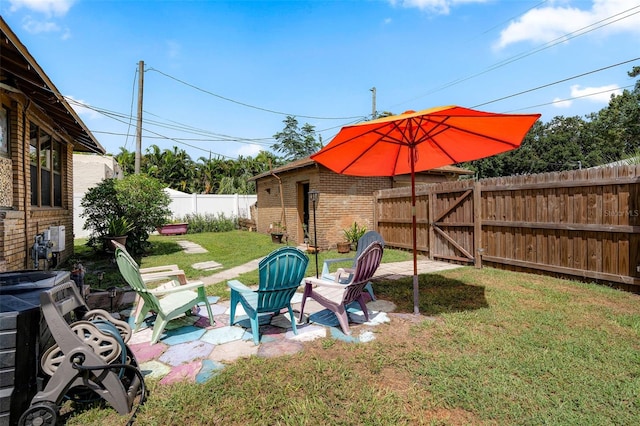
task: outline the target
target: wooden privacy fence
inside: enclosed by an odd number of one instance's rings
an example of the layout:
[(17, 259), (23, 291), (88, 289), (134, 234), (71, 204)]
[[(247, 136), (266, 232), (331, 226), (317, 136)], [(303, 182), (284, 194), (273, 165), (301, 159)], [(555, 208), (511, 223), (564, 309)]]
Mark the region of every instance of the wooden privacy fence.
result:
[[(536, 271), (615, 283), (631, 291), (640, 292), (640, 165), (588, 169), (555, 173), (420, 185), (416, 188), (417, 248), (433, 259), (472, 263), (479, 267), (484, 263), (497, 267), (526, 271)], [(410, 187), (378, 191), (374, 195), (374, 222), (389, 247), (412, 249), (411, 230), (412, 226)]]

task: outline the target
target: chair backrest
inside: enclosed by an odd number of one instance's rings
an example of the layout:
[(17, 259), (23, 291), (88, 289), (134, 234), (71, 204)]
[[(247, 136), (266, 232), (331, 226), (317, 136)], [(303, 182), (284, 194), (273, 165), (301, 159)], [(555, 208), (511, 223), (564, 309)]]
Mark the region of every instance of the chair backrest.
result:
[(137, 293), (152, 310), (158, 312), (159, 308), (159, 303), (155, 295), (149, 292), (140, 274), (139, 266), (127, 251), (124, 246), (114, 241), (115, 249), (115, 258), (121, 274), (130, 287)]
[(355, 267), (357, 258), (361, 255), (368, 246), (375, 241), (380, 242), (383, 249), (385, 244), (383, 237), (376, 231), (371, 230), (364, 233), (362, 237), (358, 241), (357, 248), (354, 262), (352, 267)]
[(378, 241), (372, 241), (355, 260), (355, 268), (352, 280), (348, 285), (343, 297), (344, 303), (349, 303), (358, 298), (369, 281), (372, 278), (379, 266), (383, 255), (383, 245)]
[(259, 287), (257, 291), (259, 296), (258, 305), (258, 311), (274, 309), (279, 309), (287, 304), (304, 278), (309, 259), (307, 255), (301, 250), (292, 246), (287, 246), (275, 250), (259, 262)]

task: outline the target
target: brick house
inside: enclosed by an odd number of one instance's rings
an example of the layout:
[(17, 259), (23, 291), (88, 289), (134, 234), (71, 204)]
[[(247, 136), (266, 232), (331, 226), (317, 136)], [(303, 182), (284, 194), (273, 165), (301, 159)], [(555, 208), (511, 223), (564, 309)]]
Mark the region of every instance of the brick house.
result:
[(0, 17), (0, 219), (0, 271), (12, 271), (32, 268), (30, 250), (37, 236), (53, 226), (59, 231), (64, 230), (65, 249), (56, 252), (54, 259), (60, 262), (73, 254), (73, 151), (104, 154), (105, 150), (95, 138), (4, 20)]
[[(380, 177), (360, 177), (340, 175), (326, 168), (307, 157), (253, 177), (256, 184), (257, 201), (256, 216), (257, 232), (269, 233), (274, 224), (280, 223), (286, 226), (286, 232), (290, 243), (301, 244), (304, 240), (304, 227), (309, 230), (308, 235), (313, 243), (313, 210), (308, 197), (309, 190), (316, 190), (320, 192), (319, 200), (316, 206), (316, 213), (318, 246), (322, 249), (333, 248), (339, 242), (344, 241), (343, 230), (352, 225), (354, 221), (368, 229), (374, 229), (373, 193), (378, 190), (410, 185), (410, 176)], [(450, 166), (440, 168), (416, 174), (416, 183), (433, 183), (458, 179), (462, 175), (470, 175), (472, 171)]]

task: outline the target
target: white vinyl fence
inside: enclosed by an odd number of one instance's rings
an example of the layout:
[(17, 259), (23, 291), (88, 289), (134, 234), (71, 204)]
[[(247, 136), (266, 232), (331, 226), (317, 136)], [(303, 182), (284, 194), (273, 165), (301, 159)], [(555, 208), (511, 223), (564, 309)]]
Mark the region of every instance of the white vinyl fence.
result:
[[(182, 218), (188, 214), (211, 215), (217, 216), (221, 214), (228, 218), (250, 218), (250, 206), (256, 203), (257, 199), (257, 195), (241, 195), (237, 194), (229, 195), (191, 194), (182, 193), (177, 191), (167, 191), (172, 199), (169, 207), (172, 212), (172, 219)], [(83, 229), (85, 221), (81, 216), (83, 209), (80, 205), (83, 194), (74, 194), (74, 224), (73, 229), (75, 238), (81, 238), (89, 236), (89, 231)]]

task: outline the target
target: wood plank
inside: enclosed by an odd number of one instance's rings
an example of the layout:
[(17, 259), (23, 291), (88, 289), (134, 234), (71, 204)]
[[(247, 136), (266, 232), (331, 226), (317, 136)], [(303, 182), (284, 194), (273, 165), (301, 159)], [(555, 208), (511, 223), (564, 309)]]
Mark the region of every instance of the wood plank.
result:
[(482, 260), (479, 250), (483, 247), (482, 230), (482, 196), (481, 185), (479, 182), (475, 182), (473, 196), (473, 218), (474, 222), (473, 239), (473, 253), (475, 257), (474, 267), (478, 268), (482, 268)]
[(462, 257), (446, 255), (436, 255), (435, 258), (445, 260), (449, 260), (467, 263), (471, 263), (473, 261), (472, 260)]
[(550, 265), (533, 264), (528, 262), (492, 256), (484, 256), (483, 261), (497, 263), (507, 265), (516, 266), (529, 269), (541, 270), (549, 272), (575, 276), (583, 278), (587, 278), (627, 284), (629, 285), (640, 286), (640, 278), (631, 277), (614, 274), (579, 270), (574, 268), (567, 268)]
[(634, 184), (640, 183), (640, 177), (634, 177), (626, 178), (603, 178), (591, 179), (587, 181), (571, 181), (567, 182), (555, 181), (551, 181), (543, 183), (534, 183), (510, 184), (507, 189), (501, 185), (483, 185), (483, 192), (506, 191), (518, 191), (526, 189), (540, 190), (546, 188), (552, 189), (555, 188), (561, 188), (578, 187), (582, 186), (587, 187), (604, 186), (602, 185)]
[(452, 237), (437, 227), (434, 227), (434, 230), (442, 237), (458, 250), (467, 258), (470, 260), (473, 260), (473, 255), (472, 255)]
[(483, 222), (483, 225), (495, 227), (508, 227), (506, 228), (517, 227), (554, 230), (603, 232), (614, 233), (640, 233), (640, 226), (611, 225), (599, 224), (589, 224), (545, 223), (513, 222), (507, 222), (487, 220)]

